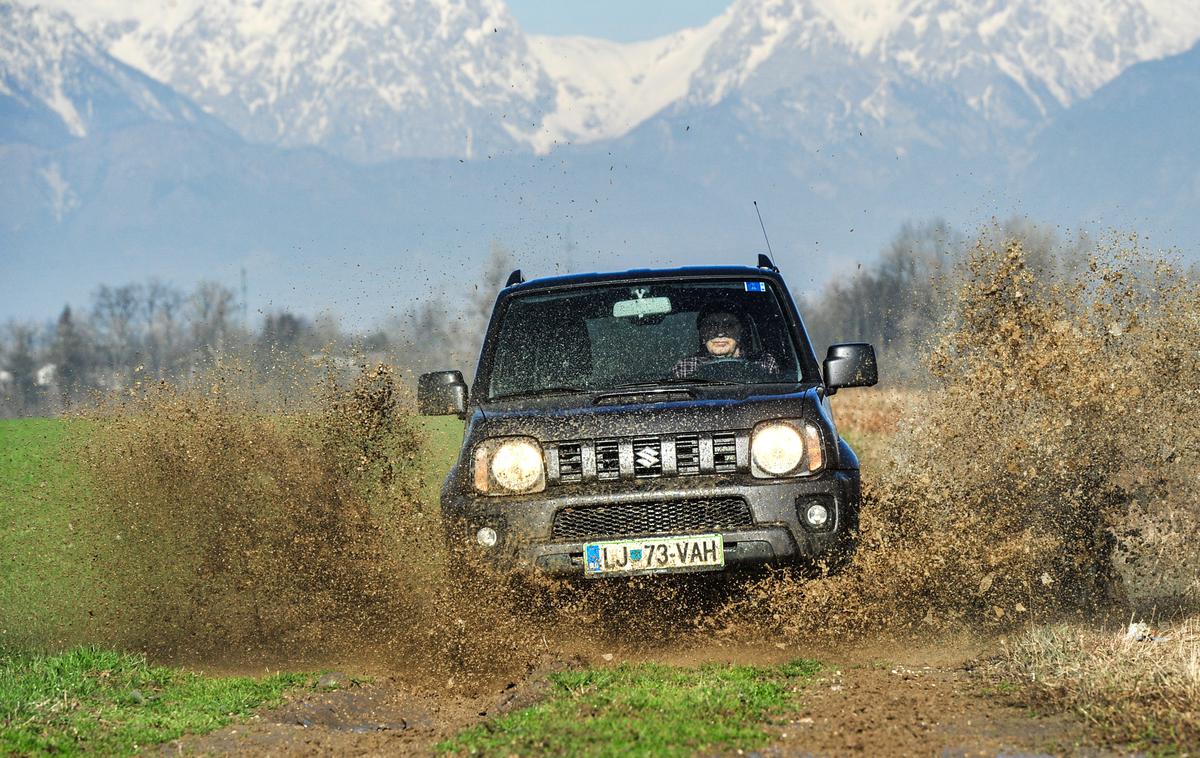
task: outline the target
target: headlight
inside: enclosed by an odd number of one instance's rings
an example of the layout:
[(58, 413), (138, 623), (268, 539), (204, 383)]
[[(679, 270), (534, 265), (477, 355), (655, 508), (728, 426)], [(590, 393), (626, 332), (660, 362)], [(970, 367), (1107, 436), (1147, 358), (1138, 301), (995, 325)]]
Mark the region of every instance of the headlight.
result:
[(807, 508), (805, 514), (805, 518), (808, 524), (816, 528), (821, 528), (825, 526), (828, 520), (828, 510), (823, 504), (814, 504)]
[(750, 449), (753, 474), (761, 478), (806, 475), (819, 471), (823, 465), (823, 455), (819, 430), (812, 423), (797, 421), (773, 421), (760, 424), (752, 431)]
[(542, 491), (545, 487), (545, 474), (543, 456), (540, 444), (532, 438), (520, 437), (488, 439), (476, 448), (474, 456), (474, 483), (477, 491), (490, 495), (523, 494)]

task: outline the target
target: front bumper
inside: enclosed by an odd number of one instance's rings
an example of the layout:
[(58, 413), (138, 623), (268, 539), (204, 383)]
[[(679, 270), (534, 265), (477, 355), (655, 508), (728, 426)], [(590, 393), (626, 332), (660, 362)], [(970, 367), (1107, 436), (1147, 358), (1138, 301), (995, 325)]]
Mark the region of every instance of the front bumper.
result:
[[(724, 541), (726, 569), (817, 560), (844, 546), (858, 528), (859, 471), (828, 471), (813, 479), (763, 480), (744, 475), (694, 477), (558, 487), (532, 496), (493, 498), (444, 491), (441, 502), (450, 546), (475, 551), (500, 568), (525, 570), (557, 577), (584, 577), (584, 545), (601, 540), (660, 536), (664, 533), (596, 534), (585, 538), (555, 539), (554, 518), (562, 510), (602, 506), (646, 504), (697, 499), (743, 498), (749, 507), (753, 523), (735, 527), (689, 530), (682, 533), (720, 533)], [(824, 528), (811, 528), (801, 517), (811, 504), (824, 504), (830, 516)], [(494, 547), (482, 548), (475, 542), (476, 531), (485, 526), (495, 529), (500, 538)]]

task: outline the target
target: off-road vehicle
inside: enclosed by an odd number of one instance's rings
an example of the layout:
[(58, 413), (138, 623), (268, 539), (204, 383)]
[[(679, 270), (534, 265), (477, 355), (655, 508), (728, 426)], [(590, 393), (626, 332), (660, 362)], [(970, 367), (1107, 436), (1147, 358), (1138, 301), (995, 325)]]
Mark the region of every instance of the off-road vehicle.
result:
[(799, 314), (779, 272), (766, 255), (756, 266), (717, 266), (560, 276), (527, 281), (515, 270), (496, 300), (470, 392), (458, 370), (421, 375), (417, 400), (422, 415), (458, 415), (467, 420), (462, 449), (441, 490), (442, 517), (451, 548), (478, 552), (502, 568), (517, 567), (561, 577), (607, 577), (657, 573), (710, 571), (758, 565), (839, 564), (852, 550), (859, 517), (860, 472), (857, 456), (837, 432), (827, 398), (839, 389), (876, 384), (875, 350), (867, 344), (835, 344), (819, 365)]

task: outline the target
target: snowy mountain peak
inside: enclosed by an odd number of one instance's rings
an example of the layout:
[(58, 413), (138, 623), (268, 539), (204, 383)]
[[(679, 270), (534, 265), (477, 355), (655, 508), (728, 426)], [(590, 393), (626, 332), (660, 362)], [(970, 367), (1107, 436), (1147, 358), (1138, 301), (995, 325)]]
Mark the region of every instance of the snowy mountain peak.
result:
[(500, 0), (314, 0), (308, 3), (291, 0), (220, 0), (196, 4), (188, 16), (184, 4), (171, 17), (155, 16), (152, 23), (109, 23), (103, 26), (113, 53), (182, 91), (251, 140), (288, 146), (319, 145), (362, 162), (404, 156), (470, 156), (525, 146), (537, 131), (541, 112), (553, 102), (554, 87), (533, 60), (524, 35)]
[(45, 144), (66, 137), (81, 138), (91, 133), (96, 125), (108, 127), (144, 120), (195, 122), (203, 117), (196, 108), (168, 88), (113, 59), (95, 40), (78, 29), (70, 16), (54, 10), (26, 7), (0, 1), (0, 98), (3, 102), (3, 134)]
[(936, 104), (949, 130), (973, 118), (987, 130), (1027, 132), (1138, 63), (1182, 52), (1200, 40), (1200, 5), (1194, 0), (830, 0), (736, 0), (711, 23), (648, 41), (627, 44), (581, 37), (527, 37), (499, 0), (40, 0), (72, 13), (112, 56), (174, 87), (252, 141), (289, 146), (315, 145), (364, 163), (399, 157), (477, 157), (513, 150), (549, 151), (559, 144), (619, 138), (662, 112), (733, 105), (742, 120), (773, 133), (819, 142), (867, 127), (901, 123), (905, 139), (941, 141), (917, 116)]

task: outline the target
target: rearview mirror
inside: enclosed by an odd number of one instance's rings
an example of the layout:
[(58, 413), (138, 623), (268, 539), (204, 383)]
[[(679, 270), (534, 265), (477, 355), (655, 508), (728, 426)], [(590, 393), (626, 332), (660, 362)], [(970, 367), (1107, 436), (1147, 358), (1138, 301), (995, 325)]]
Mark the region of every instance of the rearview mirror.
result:
[(828, 396), (834, 394), (838, 389), (848, 387), (861, 387), (874, 386), (878, 381), (875, 351), (871, 345), (866, 343), (845, 343), (830, 345), (823, 366), (824, 379)]
[(666, 297), (639, 297), (634, 299), (618, 301), (613, 306), (613, 316), (619, 318), (626, 318), (633, 317), (642, 318), (647, 316), (671, 313), (672, 307), (670, 299)]
[(456, 415), (461, 416), (465, 414), (467, 398), (467, 386), (460, 371), (438, 371), (420, 375), (418, 383), (418, 414), (427, 416)]

